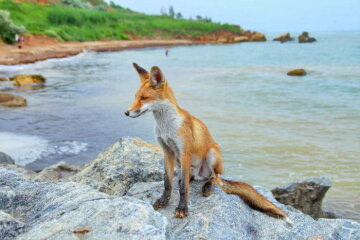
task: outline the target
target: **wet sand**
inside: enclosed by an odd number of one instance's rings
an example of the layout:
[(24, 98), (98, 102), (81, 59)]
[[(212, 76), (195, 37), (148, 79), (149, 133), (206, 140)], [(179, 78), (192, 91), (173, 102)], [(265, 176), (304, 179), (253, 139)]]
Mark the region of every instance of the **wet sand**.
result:
[(154, 47), (184, 45), (189, 45), (200, 44), (202, 42), (186, 40), (120, 40), (118, 41), (99, 41), (77, 42), (56, 42), (32, 44), (26, 44), (20, 49), (15, 45), (0, 45), (0, 65), (12, 65), (36, 62), (52, 58), (61, 58), (76, 55), (84, 51), (84, 50), (100, 52), (117, 51), (131, 49), (150, 47)]

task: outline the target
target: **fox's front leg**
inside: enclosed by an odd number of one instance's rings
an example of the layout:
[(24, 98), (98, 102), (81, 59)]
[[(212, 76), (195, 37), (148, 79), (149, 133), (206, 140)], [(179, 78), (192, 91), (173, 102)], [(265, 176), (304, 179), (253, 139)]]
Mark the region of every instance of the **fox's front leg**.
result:
[(174, 154), (166, 144), (160, 139), (159, 138), (159, 142), (163, 149), (164, 153), (164, 168), (165, 172), (164, 177), (164, 190), (162, 196), (153, 204), (153, 208), (156, 210), (165, 207), (168, 203), (170, 199), (172, 190), (172, 186), (174, 174)]
[(187, 216), (188, 214), (188, 207), (187, 203), (189, 191), (190, 171), (190, 158), (191, 160), (190, 154), (186, 153), (182, 155), (181, 162), (181, 172), (180, 193), (180, 199), (179, 204), (175, 211), (175, 216), (178, 218), (183, 218)]

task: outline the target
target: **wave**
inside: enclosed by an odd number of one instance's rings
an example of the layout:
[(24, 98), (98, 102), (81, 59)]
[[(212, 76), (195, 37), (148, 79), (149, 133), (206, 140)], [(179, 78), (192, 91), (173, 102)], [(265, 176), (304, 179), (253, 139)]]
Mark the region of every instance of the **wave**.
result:
[(10, 156), (14, 159), (16, 164), (24, 166), (39, 159), (40, 159), (54, 155), (76, 155), (82, 152), (87, 151), (88, 144), (70, 140), (71, 141), (65, 141), (53, 143), (41, 137), (37, 136), (18, 134), (11, 133), (7, 132), (0, 132), (0, 152), (4, 152)]

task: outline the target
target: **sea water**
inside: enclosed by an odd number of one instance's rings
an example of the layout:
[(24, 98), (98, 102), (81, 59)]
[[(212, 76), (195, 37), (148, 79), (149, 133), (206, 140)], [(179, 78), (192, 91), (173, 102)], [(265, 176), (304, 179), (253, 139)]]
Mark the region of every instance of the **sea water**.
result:
[[(136, 119), (127, 118), (123, 113), (132, 102), (139, 83), (138, 77), (131, 64), (135, 62), (148, 69), (154, 65), (160, 66), (174, 90), (180, 105), (205, 122), (222, 149), (225, 161), (225, 177), (270, 188), (315, 176), (325, 176), (331, 178), (333, 186), (327, 194), (325, 206), (347, 217), (360, 219), (360, 57), (360, 32), (339, 32), (335, 33), (311, 33), (319, 41), (311, 44), (300, 44), (295, 41), (282, 44), (278, 42), (246, 43), (223, 45), (207, 45), (172, 47), (169, 56), (165, 56), (163, 48), (155, 48), (107, 53), (86, 52), (74, 57), (44, 61), (33, 64), (10, 66), (0, 66), (0, 76), (10, 76), (16, 74), (43, 74), (47, 79), (46, 88), (30, 91), (17, 91), (7, 82), (0, 83), (0, 90), (25, 96), (30, 106), (22, 108), (0, 108), (0, 150), (12, 156), (18, 164), (37, 170), (62, 160), (78, 164), (85, 164), (122, 136), (137, 136), (154, 143), (154, 121), (151, 113)], [(290, 77), (285, 74), (294, 68), (304, 68), (308, 74), (303, 77)], [(269, 39), (278, 35), (270, 32)]]

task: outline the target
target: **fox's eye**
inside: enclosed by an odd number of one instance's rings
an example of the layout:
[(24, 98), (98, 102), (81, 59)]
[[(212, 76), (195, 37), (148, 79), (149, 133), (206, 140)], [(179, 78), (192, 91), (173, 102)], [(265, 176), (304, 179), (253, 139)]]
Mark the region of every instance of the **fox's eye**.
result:
[(149, 97), (142, 96), (141, 99), (141, 100), (145, 100)]

